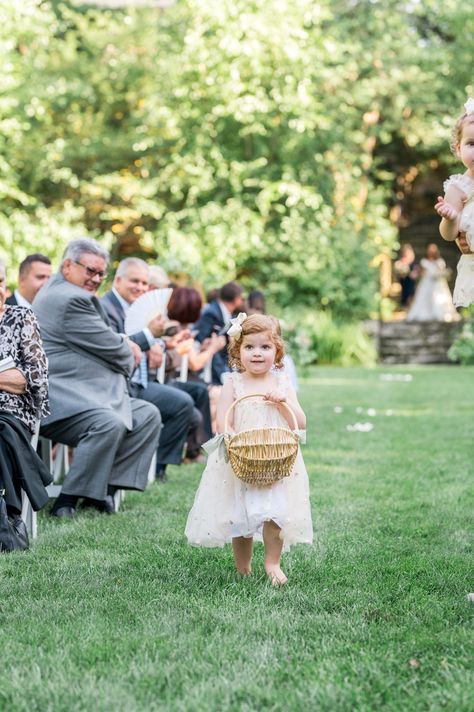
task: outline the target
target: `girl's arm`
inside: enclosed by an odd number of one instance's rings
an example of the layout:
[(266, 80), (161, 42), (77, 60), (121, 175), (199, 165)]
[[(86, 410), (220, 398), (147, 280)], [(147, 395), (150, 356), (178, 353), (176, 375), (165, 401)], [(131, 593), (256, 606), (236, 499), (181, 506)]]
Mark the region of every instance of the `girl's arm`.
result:
[[(224, 427), (225, 415), (228, 409), (234, 400), (233, 386), (232, 377), (227, 377), (224, 382), (220, 396), (217, 405), (217, 430), (219, 434), (224, 433)], [(230, 417), (229, 428), (233, 430), (233, 412)]]
[(448, 241), (453, 241), (457, 238), (459, 231), (460, 216), (463, 208), (463, 193), (454, 185), (449, 185), (445, 197), (439, 196), (435, 206), (435, 210), (442, 219), (439, 228), (441, 236)]
[(280, 411), (287, 421), (291, 428), (293, 425), (293, 420), (287, 409), (282, 405), (278, 405), (284, 402), (288, 404), (296, 416), (297, 423), (299, 429), (306, 429), (306, 416), (298, 401), (296, 393), (290, 382), (288, 381), (286, 389), (286, 395), (284, 395), (279, 391), (273, 391), (266, 394), (266, 400), (276, 403)]
[[(287, 397), (286, 401), (293, 411), (295, 415), (298, 424), (298, 428), (304, 430), (306, 427), (306, 417), (304, 412), (298, 400), (297, 395), (292, 385), (288, 382), (287, 389)], [(287, 419), (290, 425), (292, 425), (289, 414), (288, 413)]]

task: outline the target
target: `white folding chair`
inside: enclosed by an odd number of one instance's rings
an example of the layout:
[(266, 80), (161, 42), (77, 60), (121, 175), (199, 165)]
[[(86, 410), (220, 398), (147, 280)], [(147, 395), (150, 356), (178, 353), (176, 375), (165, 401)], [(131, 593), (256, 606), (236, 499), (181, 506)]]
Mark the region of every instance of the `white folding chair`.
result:
[[(26, 526), (29, 535), (31, 539), (37, 538), (37, 514), (33, 509), (25, 491), (22, 491), (22, 509), (21, 516)], [(36, 424), (35, 431), (31, 439), (31, 446), (36, 450), (38, 444), (40, 424), (39, 419)]]
[(162, 362), (160, 366), (157, 370), (156, 377), (156, 381), (160, 383), (160, 384), (164, 384), (165, 383), (166, 371), (166, 359), (167, 358), (163, 357)]
[(56, 483), (62, 480), (67, 474), (69, 470), (69, 449), (67, 445), (61, 443), (57, 443), (55, 456), (52, 465), (52, 469), (53, 481)]
[(212, 357), (205, 365), (203, 371), (203, 380), (208, 386), (212, 381)]
[(181, 359), (180, 372), (179, 376), (178, 381), (183, 383), (187, 382), (188, 376), (189, 360), (189, 356), (188, 354), (184, 354)]

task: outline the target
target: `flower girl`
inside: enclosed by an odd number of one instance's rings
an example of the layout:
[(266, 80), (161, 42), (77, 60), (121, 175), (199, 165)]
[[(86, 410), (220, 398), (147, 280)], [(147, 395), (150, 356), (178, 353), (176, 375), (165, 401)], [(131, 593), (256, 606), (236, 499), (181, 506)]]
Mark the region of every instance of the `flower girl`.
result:
[[(441, 236), (448, 241), (456, 240), (460, 232), (465, 233), (469, 248), (474, 252), (474, 99), (470, 98), (464, 105), (465, 112), (457, 121), (454, 128), (451, 148), (456, 156), (463, 164), (466, 170), (463, 174), (454, 174), (444, 183), (445, 197), (439, 196), (434, 208), (441, 218), (440, 229)], [(474, 254), (463, 254), (460, 258), (457, 269), (457, 277), (453, 294), (454, 305), (465, 307), (474, 302)]]
[[(253, 538), (263, 540), (265, 552), (265, 570), (272, 584), (277, 586), (286, 583), (287, 579), (280, 566), (281, 553), (295, 543), (311, 543), (313, 535), (309, 496), (308, 477), (299, 448), (296, 460), (290, 475), (265, 488), (248, 484), (237, 478), (228, 462), (222, 435), (217, 435), (206, 447), (209, 457), (186, 526), (186, 535), (190, 544), (208, 547), (219, 547), (232, 542), (235, 564), (238, 572), (245, 575), (251, 573)], [(277, 371), (282, 368), (284, 348), (278, 321), (270, 316), (256, 314), (248, 317), (241, 313), (229, 330), (229, 361), (235, 371), (227, 375), (218, 405), (217, 420), (219, 434), (224, 432), (225, 414), (234, 401), (243, 396), (256, 395), (235, 405), (230, 429), (233, 433), (252, 428), (288, 426), (285, 403), (289, 405), (295, 414), (299, 428), (305, 429), (306, 419), (288, 378)], [(264, 401), (256, 396), (265, 393)]]

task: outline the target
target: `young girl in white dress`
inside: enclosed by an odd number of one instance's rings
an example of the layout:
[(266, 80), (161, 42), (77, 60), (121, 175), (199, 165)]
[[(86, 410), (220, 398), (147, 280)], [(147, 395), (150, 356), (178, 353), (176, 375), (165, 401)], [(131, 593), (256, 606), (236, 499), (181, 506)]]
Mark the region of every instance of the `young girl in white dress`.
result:
[[(445, 197), (439, 196), (434, 208), (441, 218), (440, 229), (441, 236), (448, 241), (453, 241), (457, 239), (460, 232), (465, 234), (468, 245), (474, 253), (474, 99), (470, 98), (465, 104), (465, 112), (457, 121), (454, 128), (451, 148), (456, 156), (460, 159), (466, 169), (463, 174), (454, 174), (444, 183)], [(474, 254), (463, 254), (459, 261), (457, 269), (457, 277), (453, 294), (454, 305), (465, 307), (474, 303)]]
[[(273, 585), (281, 585), (288, 581), (280, 566), (281, 553), (295, 543), (311, 544), (313, 535), (309, 496), (308, 477), (300, 450), (290, 475), (267, 487), (258, 487), (245, 483), (236, 477), (226, 457), (222, 436), (216, 436), (207, 449), (209, 456), (192, 508), (188, 516), (185, 533), (190, 544), (208, 547), (219, 547), (232, 542), (236, 570), (244, 576), (251, 573), (253, 539), (263, 540), (265, 551), (265, 570)], [(229, 425), (232, 432), (239, 432), (250, 428), (288, 426), (290, 420), (282, 403), (287, 403), (295, 413), (299, 428), (305, 429), (306, 418), (287, 376), (277, 372), (283, 365), (284, 348), (278, 321), (270, 316), (257, 314), (247, 317), (242, 313), (230, 328), (229, 363), (237, 370), (227, 375), (218, 405), (217, 422), (219, 433), (223, 433), (225, 415), (230, 405), (241, 396), (265, 393), (265, 399), (258, 398), (242, 401), (232, 410), (233, 418)]]

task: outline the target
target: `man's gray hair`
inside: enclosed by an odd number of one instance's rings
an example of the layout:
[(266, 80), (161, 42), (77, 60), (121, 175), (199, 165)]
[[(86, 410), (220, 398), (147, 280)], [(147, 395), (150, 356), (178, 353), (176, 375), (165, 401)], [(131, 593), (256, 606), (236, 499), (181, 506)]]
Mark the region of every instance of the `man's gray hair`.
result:
[(156, 288), (164, 288), (168, 287), (170, 283), (170, 279), (167, 273), (161, 266), (157, 265), (151, 265), (149, 269), (149, 282), (150, 286), (154, 286)]
[(63, 254), (60, 270), (62, 271), (63, 266), (66, 259), (70, 259), (74, 262), (79, 262), (84, 253), (92, 254), (102, 258), (108, 265), (109, 259), (109, 252), (96, 241), (90, 238), (85, 237), (76, 239), (69, 242)]
[(143, 260), (139, 258), (135, 257), (130, 257), (122, 260), (119, 264), (116, 272), (115, 277), (123, 277), (127, 272), (130, 267), (138, 267), (146, 270), (147, 274), (149, 274), (149, 265)]

